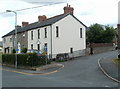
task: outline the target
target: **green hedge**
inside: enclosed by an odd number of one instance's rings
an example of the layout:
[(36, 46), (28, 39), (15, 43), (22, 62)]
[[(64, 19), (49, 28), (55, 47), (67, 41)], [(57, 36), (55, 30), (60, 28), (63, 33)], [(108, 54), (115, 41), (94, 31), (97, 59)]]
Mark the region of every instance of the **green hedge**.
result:
[[(2, 57), (2, 63), (11, 64), (15, 64), (16, 56), (17, 56), (18, 67), (19, 66), (29, 66), (33, 67), (34, 66), (38, 66), (43, 65), (50, 63), (45, 55), (41, 56), (37, 56), (37, 54), (35, 53), (28, 53), (24, 54), (16, 54), (18, 55), (14, 54), (3, 54)], [(47, 59), (47, 63), (46, 62)]]

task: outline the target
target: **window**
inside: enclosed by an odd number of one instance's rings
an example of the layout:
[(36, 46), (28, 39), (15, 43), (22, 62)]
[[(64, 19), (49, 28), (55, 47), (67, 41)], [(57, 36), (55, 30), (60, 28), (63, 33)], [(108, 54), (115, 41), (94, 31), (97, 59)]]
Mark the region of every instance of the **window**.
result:
[(22, 48), (26, 47), (24, 46), (26, 45), (22, 45)]
[(80, 38), (82, 38), (82, 28), (80, 28)]
[(31, 44), (31, 49), (33, 49), (33, 44)]
[(47, 43), (45, 43), (44, 46), (47, 47)]
[(4, 44), (6, 42), (6, 38), (4, 38)]
[(40, 39), (40, 29), (38, 29), (38, 39)]
[(44, 46), (44, 51), (48, 52), (47, 51), (47, 43), (45, 43)]
[(31, 31), (31, 40), (33, 40), (33, 31)]
[(25, 36), (25, 34), (23, 34), (23, 39)]
[(37, 47), (39, 51), (40, 49), (40, 44), (37, 44)]
[(59, 37), (59, 28), (60, 27), (56, 26), (56, 37)]
[(12, 42), (12, 38), (10, 38), (10, 42)]
[(45, 38), (47, 38), (47, 28), (45, 28)]
[(70, 48), (70, 53), (73, 53), (73, 48)]

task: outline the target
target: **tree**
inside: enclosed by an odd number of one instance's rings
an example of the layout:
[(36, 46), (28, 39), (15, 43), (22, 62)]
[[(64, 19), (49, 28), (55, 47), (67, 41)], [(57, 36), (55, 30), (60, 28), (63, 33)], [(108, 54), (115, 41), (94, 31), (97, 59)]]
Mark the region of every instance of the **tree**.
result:
[(112, 42), (114, 38), (116, 33), (114, 28), (109, 26), (105, 26), (105, 30), (106, 29), (103, 34), (104, 40), (104, 44), (106, 42), (107, 43), (111, 43)]
[(114, 28), (109, 26), (105, 26), (105, 29), (100, 25), (96, 23), (96, 24), (91, 25), (89, 30), (87, 30), (87, 41), (91, 43), (111, 43), (113, 40), (115, 36), (115, 32)]
[(87, 38), (88, 42), (93, 43), (100, 43), (102, 39), (101, 37), (102, 37), (103, 28), (98, 24), (97, 23), (95, 24), (90, 26), (90, 30), (87, 31)]
[(26, 53), (27, 52), (27, 48), (22, 48), (21, 53)]
[(12, 53), (16, 53), (16, 50), (14, 49), (13, 48)]

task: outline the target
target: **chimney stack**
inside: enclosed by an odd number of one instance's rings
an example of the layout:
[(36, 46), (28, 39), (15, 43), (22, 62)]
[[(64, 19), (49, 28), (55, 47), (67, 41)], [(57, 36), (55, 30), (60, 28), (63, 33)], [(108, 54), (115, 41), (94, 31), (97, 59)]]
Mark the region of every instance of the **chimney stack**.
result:
[(64, 10), (64, 14), (70, 13), (73, 14), (75, 13), (73, 13), (74, 9), (74, 8), (67, 4), (68, 5), (63, 8)]
[(38, 16), (38, 20), (39, 22), (44, 21), (48, 18), (44, 15), (42, 16)]
[(29, 22), (22, 22), (22, 27), (29, 25)]

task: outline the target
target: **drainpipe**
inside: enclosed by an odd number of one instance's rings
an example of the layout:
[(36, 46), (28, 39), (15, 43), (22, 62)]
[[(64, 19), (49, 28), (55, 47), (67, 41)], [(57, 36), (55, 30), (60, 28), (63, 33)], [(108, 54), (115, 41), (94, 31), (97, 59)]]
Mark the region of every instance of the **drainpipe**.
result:
[(51, 37), (50, 37), (51, 49), (50, 59), (52, 59), (52, 29), (52, 25), (50, 25), (50, 35)]

